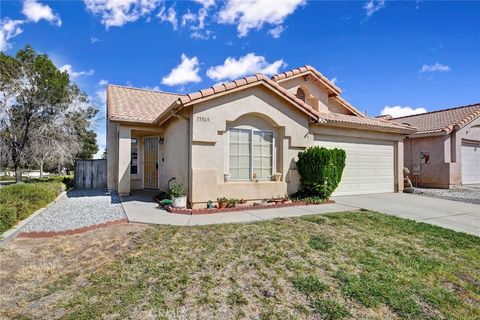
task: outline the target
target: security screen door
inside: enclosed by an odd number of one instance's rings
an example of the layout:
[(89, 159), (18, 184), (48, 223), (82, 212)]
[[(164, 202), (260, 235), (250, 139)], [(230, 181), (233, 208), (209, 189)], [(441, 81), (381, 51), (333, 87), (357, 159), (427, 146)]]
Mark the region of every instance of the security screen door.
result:
[(144, 139), (144, 189), (158, 189), (158, 155), (159, 141), (158, 137), (148, 137)]

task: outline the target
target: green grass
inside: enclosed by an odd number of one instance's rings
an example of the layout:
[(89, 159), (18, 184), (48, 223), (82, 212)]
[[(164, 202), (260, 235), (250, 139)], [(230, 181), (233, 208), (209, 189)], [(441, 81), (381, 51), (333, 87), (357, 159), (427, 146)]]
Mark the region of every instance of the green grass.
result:
[(63, 190), (64, 186), (62, 182), (42, 181), (14, 184), (13, 184), (0, 188), (0, 234), (12, 227), (18, 222), (26, 218), (39, 209), (45, 206), (56, 198), (59, 193)]
[[(480, 319), (480, 238), (429, 225), (367, 211), (361, 211), (267, 221), (256, 223), (190, 227), (159, 226), (149, 228), (132, 239), (130, 246), (118, 254), (115, 261), (92, 274), (80, 276), (81, 289), (64, 293), (64, 298), (51, 308), (61, 309), (65, 319), (83, 319), (104, 318), (113, 319), (140, 318), (144, 315), (153, 314), (160, 319), (167, 319), (169, 314), (186, 313), (190, 318), (329, 319), (355, 318), (360, 319)], [(61, 281), (45, 288), (44, 292), (50, 292), (65, 283)]]

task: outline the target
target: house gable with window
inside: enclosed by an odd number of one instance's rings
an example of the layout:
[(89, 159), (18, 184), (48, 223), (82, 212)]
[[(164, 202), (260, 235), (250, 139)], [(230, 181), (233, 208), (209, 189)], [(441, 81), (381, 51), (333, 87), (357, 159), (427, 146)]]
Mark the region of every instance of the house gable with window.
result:
[(349, 194), (402, 191), (403, 187), (401, 172), (403, 165), (403, 137), (416, 129), (409, 126), (367, 117), (340, 97), (341, 90), (309, 65), (270, 77), (256, 75), (189, 94), (182, 95), (116, 86), (109, 86), (107, 90), (108, 120), (108, 187), (126, 195), (136, 189), (152, 189), (167, 190), (170, 182), (184, 183), (189, 201), (193, 207), (202, 207), (210, 200), (215, 201), (216, 197), (241, 198), (251, 201), (280, 197), (295, 192), (300, 184), (295, 162), (298, 152), (315, 145), (330, 147), (341, 147), (347, 151), (347, 166), (337, 194)]

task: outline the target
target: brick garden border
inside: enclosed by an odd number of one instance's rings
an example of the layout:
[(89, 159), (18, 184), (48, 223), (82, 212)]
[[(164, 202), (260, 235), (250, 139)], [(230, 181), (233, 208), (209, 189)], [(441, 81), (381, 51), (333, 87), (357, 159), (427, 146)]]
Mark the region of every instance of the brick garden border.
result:
[(119, 224), (128, 222), (128, 218), (123, 218), (115, 220), (109, 221), (103, 223), (97, 224), (69, 230), (59, 231), (40, 231), (24, 232), (20, 232), (16, 237), (23, 238), (41, 238), (59, 236), (71, 235), (78, 234), (97, 229)]
[(171, 213), (189, 215), (210, 214), (230, 212), (234, 212), (250, 210), (258, 210), (265, 209), (280, 208), (300, 206), (316, 205), (325, 204), (333, 204), (336, 202), (333, 200), (326, 200), (320, 203), (312, 203), (299, 201), (299, 202), (284, 203), (256, 205), (241, 205), (236, 207), (228, 208), (214, 208), (206, 209), (208, 208), (197, 209), (175, 208), (171, 206), (166, 207), (166, 210)]

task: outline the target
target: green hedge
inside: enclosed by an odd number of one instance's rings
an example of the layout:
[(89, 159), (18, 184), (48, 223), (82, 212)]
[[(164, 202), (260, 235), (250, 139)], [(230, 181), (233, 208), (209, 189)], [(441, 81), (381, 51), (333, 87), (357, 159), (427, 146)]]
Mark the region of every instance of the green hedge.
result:
[(304, 197), (318, 197), (321, 199), (328, 199), (337, 187), (341, 179), (345, 165), (346, 155), (345, 151), (341, 149), (330, 149), (316, 146), (318, 147), (312, 147), (298, 154), (299, 160), (298, 158), (297, 164), (298, 170), (301, 177), (301, 185), (297, 196)]
[(18, 222), (26, 218), (38, 209), (43, 207), (54, 200), (57, 196), (64, 188), (64, 184), (60, 182), (39, 182), (35, 183), (22, 183), (10, 185), (0, 188), (0, 234), (12, 227)]

